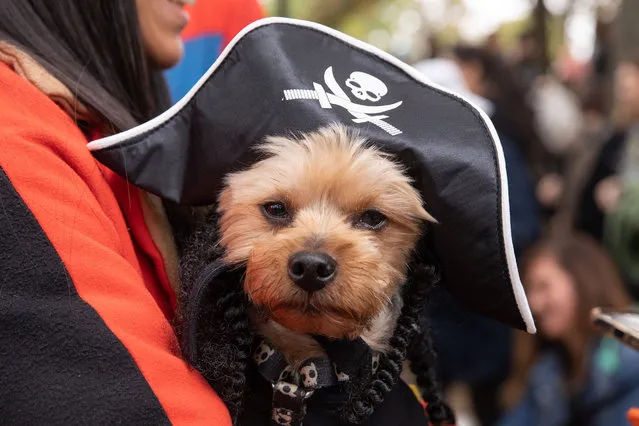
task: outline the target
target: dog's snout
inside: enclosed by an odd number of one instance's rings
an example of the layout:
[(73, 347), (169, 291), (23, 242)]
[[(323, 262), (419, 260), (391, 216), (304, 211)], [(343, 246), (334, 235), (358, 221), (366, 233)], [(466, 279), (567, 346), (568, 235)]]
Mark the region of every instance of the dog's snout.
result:
[(290, 257), (288, 265), (288, 271), (289, 275), (294, 282), (303, 289), (309, 292), (321, 290), (335, 278), (337, 267), (337, 263), (332, 257), (325, 253), (319, 252), (299, 252)]

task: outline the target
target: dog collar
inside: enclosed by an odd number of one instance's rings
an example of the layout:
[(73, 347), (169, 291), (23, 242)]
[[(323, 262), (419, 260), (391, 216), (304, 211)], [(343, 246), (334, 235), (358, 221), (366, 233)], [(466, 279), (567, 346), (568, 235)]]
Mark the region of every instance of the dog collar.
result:
[[(273, 386), (271, 426), (301, 426), (306, 412), (306, 400), (312, 396), (316, 390), (333, 386), (349, 381), (351, 377), (347, 374), (339, 370), (335, 363), (327, 357), (313, 357), (302, 362), (296, 369), (292, 368), (283, 354), (270, 343), (264, 338), (254, 351), (253, 359), (261, 376)], [(380, 354), (371, 352), (370, 361), (370, 369), (372, 373), (376, 372), (379, 364)]]

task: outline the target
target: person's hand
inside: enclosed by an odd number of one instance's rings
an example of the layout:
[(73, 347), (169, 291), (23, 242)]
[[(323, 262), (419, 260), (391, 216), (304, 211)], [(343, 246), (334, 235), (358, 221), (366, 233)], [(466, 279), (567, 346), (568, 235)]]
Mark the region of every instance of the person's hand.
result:
[(536, 192), (536, 196), (541, 205), (545, 207), (553, 207), (558, 204), (563, 192), (564, 182), (562, 177), (555, 173), (550, 173), (541, 177), (537, 185)]
[(594, 189), (594, 192), (593, 196), (596, 203), (600, 210), (605, 213), (610, 213), (618, 204), (621, 194), (621, 182), (619, 176), (610, 176), (598, 182)]

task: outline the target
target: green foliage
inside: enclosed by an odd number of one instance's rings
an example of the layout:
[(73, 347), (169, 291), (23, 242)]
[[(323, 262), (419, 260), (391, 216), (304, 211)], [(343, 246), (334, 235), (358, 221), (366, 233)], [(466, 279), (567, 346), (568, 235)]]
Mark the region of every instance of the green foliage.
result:
[[(455, 22), (445, 23), (429, 22), (428, 11), (423, 9), (420, 0), (267, 0), (266, 11), (273, 16), (278, 10), (278, 4), (283, 1), (286, 5), (287, 16), (321, 23), (337, 29), (355, 37), (375, 44), (384, 49), (392, 52), (396, 48), (392, 38), (401, 28), (402, 23), (401, 16), (407, 10), (414, 10), (422, 15), (422, 28), (415, 34), (415, 38), (424, 38), (410, 45), (414, 57), (416, 50), (423, 50), (426, 38), (431, 34), (441, 46), (449, 46), (459, 42), (459, 28)], [(532, 25), (532, 19), (529, 17), (522, 20), (505, 23), (498, 31), (499, 44), (507, 52), (514, 47), (520, 34)], [(564, 17), (550, 15), (548, 21), (548, 50), (550, 58), (554, 58), (563, 42)], [(447, 9), (451, 11), (457, 9), (463, 13), (464, 4), (463, 0), (447, 0)]]
[[(368, 40), (370, 33), (375, 30), (385, 30), (390, 34), (396, 30), (400, 14), (408, 8), (419, 9), (419, 0), (285, 0), (288, 5), (289, 17), (314, 21), (330, 26), (360, 39)], [(274, 15), (277, 10), (277, 2), (282, 0), (270, 0), (267, 4), (267, 12)]]

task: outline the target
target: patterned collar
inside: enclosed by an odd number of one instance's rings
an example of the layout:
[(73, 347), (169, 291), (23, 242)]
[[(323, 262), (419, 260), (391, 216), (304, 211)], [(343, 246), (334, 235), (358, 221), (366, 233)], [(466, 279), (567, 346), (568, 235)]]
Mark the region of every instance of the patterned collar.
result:
[[(306, 412), (306, 400), (312, 396), (315, 390), (336, 385), (350, 380), (349, 375), (339, 371), (334, 363), (327, 357), (315, 357), (305, 360), (294, 370), (281, 352), (274, 348), (273, 344), (264, 339), (254, 351), (254, 360), (260, 375), (273, 386), (271, 426), (301, 426)], [(371, 357), (371, 370), (373, 373), (378, 369), (380, 353), (374, 353)]]

